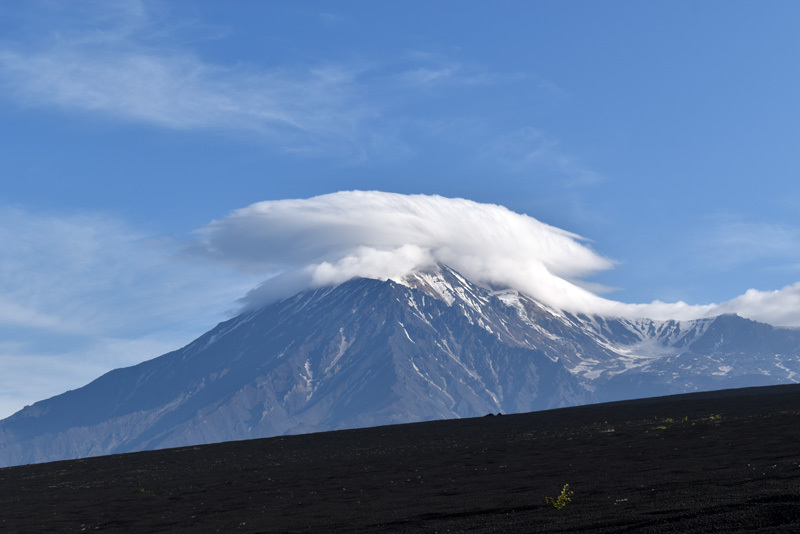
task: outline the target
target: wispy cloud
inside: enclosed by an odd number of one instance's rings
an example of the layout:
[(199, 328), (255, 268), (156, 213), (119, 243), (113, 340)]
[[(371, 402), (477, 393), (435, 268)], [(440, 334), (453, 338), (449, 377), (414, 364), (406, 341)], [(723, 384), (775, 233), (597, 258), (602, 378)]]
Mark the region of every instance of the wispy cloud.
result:
[(403, 82), (419, 85), (425, 85), (442, 82), (451, 79), (458, 71), (457, 67), (451, 66), (435, 68), (424, 67), (405, 71), (397, 75), (397, 79)]
[(68, 333), (82, 330), (83, 326), (74, 322), (67, 318), (55, 316), (44, 311), (29, 308), (17, 302), (8, 300), (8, 296), (0, 295), (0, 325), (19, 327), (24, 328), (45, 329)]
[[(95, 4), (96, 12), (84, 15), (83, 24), (58, 25), (42, 36), (40, 45), (6, 42), (0, 45), (0, 82), (4, 91), (27, 105), (55, 107), (71, 111), (75, 110), (182, 130), (225, 130), (256, 135), (282, 149), (320, 152), (357, 151), (363, 148), (348, 146), (366, 142), (360, 136), (370, 129), (366, 124), (379, 114), (367, 104), (357, 80), (359, 68), (332, 63), (295, 66), (291, 68), (215, 64), (204, 60), (191, 50), (171, 42), (156, 26), (144, 4), (136, 2)], [(95, 23), (87, 26), (85, 18)]]
[(182, 130), (214, 129), (255, 134), (288, 150), (310, 150), (325, 152), (343, 149), (342, 144), (354, 143), (362, 124), (378, 115), (357, 98), (356, 73), (341, 66), (330, 65), (292, 72), (278, 70), (257, 72), (245, 67), (226, 67), (210, 65), (189, 54), (181, 53), (159, 54), (143, 50), (96, 54), (86, 43), (62, 43), (52, 49), (34, 53), (0, 51), (0, 67), (5, 73), (5, 86), (21, 101), (30, 105), (51, 105), (67, 110), (80, 110)]
[(441, 50), (424, 51), (419, 49), (408, 53), (397, 59), (394, 66), (395, 74), (391, 76), (392, 81), (408, 87), (426, 89), (440, 87), (444, 88), (467, 87), (481, 85), (501, 85), (530, 80), (530, 76), (521, 72), (508, 73), (491, 70), (480, 64), (461, 60)]
[[(171, 28), (161, 20), (170, 17), (152, 12), (153, 5), (133, 1), (116, 3), (93, 3), (94, 11), (79, 3), (73, 10), (55, 7), (67, 16), (37, 30), (43, 33), (35, 45), (28, 42), (0, 41), (0, 89), (26, 106), (53, 108), (186, 131), (224, 131), (245, 136), (290, 153), (355, 160), (391, 151), (394, 144), (403, 153), (403, 142), (397, 137), (399, 124), (390, 117), (392, 104), (386, 100), (385, 89), (398, 81), (417, 91), (444, 83), (466, 85), (488, 80), (486, 72), (437, 58), (418, 57), (413, 62), (372, 64), (368, 61), (281, 62), (275, 65), (211, 62), (171, 36)], [(333, 14), (321, 14), (322, 23), (335, 23), (340, 20)]]
[(474, 66), (469, 66), (456, 62), (439, 60), (432, 64), (416, 65), (401, 71), (393, 77), (402, 84), (417, 87), (431, 87), (447, 85), (456, 85), (465, 86), (483, 84), (500, 83), (504, 81), (505, 77)]
[[(389, 156), (408, 153), (406, 145), (419, 135), (419, 125), (434, 119), (426, 100), (460, 88), (520, 82), (526, 75), (500, 73), (435, 52), (409, 52), (374, 60), (363, 54), (354, 57), (304, 60), (288, 57), (271, 64), (210, 61), (178, 35), (182, 32), (219, 36), (219, 30), (183, 22), (177, 24), (164, 5), (130, 1), (121, 2), (85, 2), (65, 6), (46, 4), (51, 15), (37, 24), (37, 41), (12, 38), (0, 39), (0, 93), (26, 106), (55, 108), (61, 111), (184, 131), (227, 132), (293, 154), (334, 157), (359, 162), (370, 156)], [(547, 159), (549, 165), (558, 166), (577, 176), (581, 172), (574, 163), (550, 148)], [(473, 116), (476, 108), (465, 91), (458, 99), (448, 98), (447, 105), (466, 106), (454, 115)], [(341, 18), (329, 12), (313, 15), (324, 24), (339, 24)], [(475, 120), (491, 125), (493, 117), (479, 112)], [(527, 152), (527, 164), (537, 157)], [(451, 119), (453, 111), (444, 114)]]

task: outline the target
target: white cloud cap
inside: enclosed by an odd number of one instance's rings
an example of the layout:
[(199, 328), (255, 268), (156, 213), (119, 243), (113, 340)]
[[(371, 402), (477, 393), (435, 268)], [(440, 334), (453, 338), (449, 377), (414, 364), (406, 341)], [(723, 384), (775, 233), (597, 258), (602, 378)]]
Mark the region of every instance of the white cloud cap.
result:
[[(598, 298), (566, 280), (580, 278), (611, 267), (613, 263), (590, 249), (575, 235), (499, 206), (437, 196), (407, 195), (378, 192), (351, 191), (335, 193), (311, 198), (260, 202), (234, 212), (227, 218), (213, 222), (200, 231), (202, 247), (205, 252), (245, 269), (283, 275), (267, 281), (258, 292), (258, 303), (254, 292), (247, 300), (250, 305), (263, 304), (267, 300), (287, 296), (303, 286), (317, 287), (339, 283), (354, 277), (397, 279), (414, 270), (437, 262), (449, 265), (477, 283), (514, 287), (555, 305), (566, 307), (575, 301)], [(285, 285), (285, 291), (270, 286)]]
[(307, 289), (338, 284), (355, 277), (399, 280), (406, 274), (439, 262), (448, 265), (480, 285), (515, 288), (555, 308), (602, 315), (670, 319), (689, 319), (733, 312), (755, 319), (782, 325), (799, 325), (800, 283), (774, 292), (751, 291), (724, 304), (693, 305), (655, 301), (647, 304), (626, 304), (601, 297), (590, 291), (582, 280), (600, 271), (613, 268), (614, 262), (591, 249), (583, 238), (498, 205), (484, 204), (464, 199), (422, 195), (406, 195), (373, 191), (346, 191), (309, 198), (259, 202), (236, 211), (198, 231), (197, 250), (250, 272), (267, 274), (268, 279), (242, 299), (246, 308), (258, 307)]

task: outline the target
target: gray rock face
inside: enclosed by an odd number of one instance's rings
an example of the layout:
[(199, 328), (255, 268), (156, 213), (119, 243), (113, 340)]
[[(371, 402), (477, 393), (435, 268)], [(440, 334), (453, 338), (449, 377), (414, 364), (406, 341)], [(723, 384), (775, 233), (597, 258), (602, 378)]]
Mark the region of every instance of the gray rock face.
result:
[(800, 376), (800, 333), (729, 316), (685, 322), (618, 319), (575, 315), (549, 308), (512, 290), (494, 291), (474, 285), (450, 269), (443, 267), (409, 276), (401, 283), (356, 278), (339, 286), (310, 291), (226, 321), (182, 349), (132, 367), (112, 371), (84, 387), (37, 403), (0, 422), (0, 466), (276, 435), (436, 419), (529, 411), (577, 404), (706, 389), (793, 382)]

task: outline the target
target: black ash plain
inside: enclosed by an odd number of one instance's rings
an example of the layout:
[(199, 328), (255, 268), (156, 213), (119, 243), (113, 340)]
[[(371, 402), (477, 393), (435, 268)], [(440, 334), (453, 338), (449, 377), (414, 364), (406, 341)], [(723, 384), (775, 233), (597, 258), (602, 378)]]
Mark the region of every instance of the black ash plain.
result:
[[(0, 532), (395, 532), (800, 532), (800, 386), (789, 385), (684, 395), (519, 414), (422, 423), (224, 443), (0, 469)], [(546, 503), (545, 497), (557, 497), (566, 483), (574, 492), (572, 501), (559, 510)]]

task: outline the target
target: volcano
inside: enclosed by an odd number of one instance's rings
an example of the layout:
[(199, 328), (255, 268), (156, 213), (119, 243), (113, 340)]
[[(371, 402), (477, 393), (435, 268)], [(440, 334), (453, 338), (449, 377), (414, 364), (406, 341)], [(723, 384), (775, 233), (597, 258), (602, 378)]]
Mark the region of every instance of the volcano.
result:
[(36, 403), (0, 422), (0, 466), (4, 466), (271, 436), (503, 413), (519, 413), (581, 404), (696, 391), (795, 382), (800, 375), (800, 332), (728, 315), (690, 321), (660, 321), (577, 314), (552, 308), (516, 290), (476, 285), (454, 270), (442, 265), (392, 280), (356, 278), (334, 286), (308, 290), (257, 309), (251, 309), (221, 324), (181, 349), (129, 368), (113, 370), (83, 387)]

